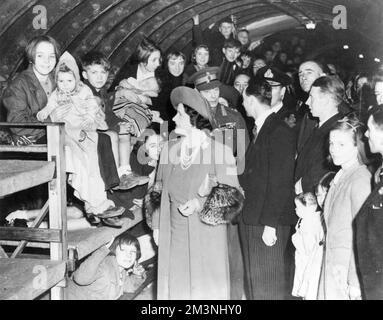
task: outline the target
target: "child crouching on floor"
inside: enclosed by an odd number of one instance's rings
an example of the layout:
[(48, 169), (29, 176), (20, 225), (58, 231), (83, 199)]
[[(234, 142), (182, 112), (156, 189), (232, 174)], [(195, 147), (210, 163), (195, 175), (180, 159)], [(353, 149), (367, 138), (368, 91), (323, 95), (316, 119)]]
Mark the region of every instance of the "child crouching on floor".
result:
[(124, 292), (131, 292), (146, 280), (146, 273), (144, 268), (138, 262), (141, 256), (140, 245), (138, 239), (125, 232), (94, 252), (81, 263), (77, 270), (75, 270), (69, 283), (66, 292), (68, 300), (115, 300), (121, 297)]
[(93, 95), (89, 87), (80, 81), (79, 69), (74, 58), (66, 51), (60, 59), (56, 68), (56, 77), (57, 87), (51, 95), (48, 100), (47, 106), (40, 111), (37, 115), (38, 120), (43, 121), (49, 116), (53, 122), (65, 122), (65, 147), (66, 169), (69, 174), (68, 182), (74, 189), (74, 195), (84, 202), (85, 208), (87, 215), (95, 215), (101, 218), (110, 218), (123, 213), (124, 209), (123, 207), (116, 208), (113, 201), (107, 199), (104, 182), (101, 177), (97, 149), (98, 135), (96, 129), (107, 129), (107, 125), (105, 121), (105, 116)]

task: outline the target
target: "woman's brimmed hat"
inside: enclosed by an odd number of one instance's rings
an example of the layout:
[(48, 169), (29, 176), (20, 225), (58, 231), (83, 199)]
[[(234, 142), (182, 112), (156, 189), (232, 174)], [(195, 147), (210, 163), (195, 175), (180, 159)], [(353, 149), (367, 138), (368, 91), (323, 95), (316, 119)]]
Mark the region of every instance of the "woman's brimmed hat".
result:
[(172, 105), (176, 109), (179, 103), (181, 103), (190, 107), (200, 114), (202, 116), (212, 122), (212, 118), (209, 103), (202, 96), (197, 90), (185, 86), (181, 86), (172, 90), (170, 97)]

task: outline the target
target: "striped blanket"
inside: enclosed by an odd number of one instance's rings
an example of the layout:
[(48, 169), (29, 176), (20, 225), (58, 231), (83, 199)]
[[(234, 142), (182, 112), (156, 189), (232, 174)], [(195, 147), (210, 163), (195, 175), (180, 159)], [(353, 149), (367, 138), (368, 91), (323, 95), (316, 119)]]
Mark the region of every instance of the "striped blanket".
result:
[(123, 97), (116, 98), (113, 107), (113, 111), (118, 117), (131, 124), (134, 129), (132, 135), (139, 137), (143, 131), (151, 124), (153, 116), (149, 108), (146, 104), (139, 104), (131, 101)]

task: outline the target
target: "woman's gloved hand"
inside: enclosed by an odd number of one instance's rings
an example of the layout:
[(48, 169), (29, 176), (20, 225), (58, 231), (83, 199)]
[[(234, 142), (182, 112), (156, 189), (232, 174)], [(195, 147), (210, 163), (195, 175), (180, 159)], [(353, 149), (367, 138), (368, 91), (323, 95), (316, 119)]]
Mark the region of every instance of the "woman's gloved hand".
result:
[(184, 204), (179, 206), (178, 209), (182, 215), (183, 215), (186, 217), (192, 214), (201, 209), (201, 206), (198, 200), (199, 199), (194, 198), (194, 199), (188, 201)]

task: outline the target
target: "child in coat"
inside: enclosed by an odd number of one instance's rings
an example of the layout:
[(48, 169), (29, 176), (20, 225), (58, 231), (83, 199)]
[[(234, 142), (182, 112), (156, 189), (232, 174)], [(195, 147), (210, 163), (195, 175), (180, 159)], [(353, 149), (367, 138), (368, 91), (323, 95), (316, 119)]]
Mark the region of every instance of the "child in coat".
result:
[(121, 297), (124, 292), (131, 292), (145, 281), (146, 276), (144, 267), (137, 262), (141, 256), (140, 245), (138, 239), (125, 232), (94, 252), (81, 263), (77, 270), (74, 271), (72, 278), (68, 283), (66, 292), (68, 300), (115, 300)]
[[(138, 81), (131, 77), (121, 81), (116, 91), (113, 109), (114, 113), (125, 122), (127, 122), (130, 126), (125, 139), (131, 141), (131, 136), (139, 137), (148, 126), (153, 122), (161, 122), (161, 118), (159, 116), (159, 112), (150, 110), (150, 106), (152, 105), (151, 97), (157, 97), (160, 89), (156, 78), (152, 77)], [(129, 158), (121, 164), (120, 163), (119, 174), (130, 174)]]
[(317, 210), (318, 208), (316, 197), (313, 193), (309, 192), (298, 195), (295, 200), (296, 210), (299, 219), (295, 228), (296, 232), (292, 235), (292, 241), (296, 249), (295, 256), (295, 268), (294, 283), (292, 293), (293, 296), (300, 297), (307, 300), (313, 300), (317, 299), (317, 295), (323, 255), (323, 241), (324, 233), (322, 225), (321, 212)]
[(130, 131), (130, 124), (118, 117), (116, 115), (113, 111), (113, 104), (115, 97), (114, 93), (107, 93), (107, 89), (106, 87), (111, 66), (110, 63), (102, 53), (95, 51), (91, 51), (82, 57), (82, 74), (85, 83), (89, 86), (92, 91), (94, 96), (100, 101), (103, 110), (106, 116), (106, 122), (109, 130), (102, 132), (110, 137), (115, 164), (121, 180), (121, 173), (123, 170), (119, 167), (129, 165), (129, 155), (131, 151), (130, 140), (125, 137)]

